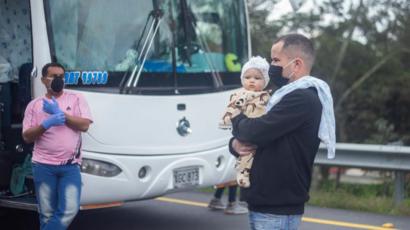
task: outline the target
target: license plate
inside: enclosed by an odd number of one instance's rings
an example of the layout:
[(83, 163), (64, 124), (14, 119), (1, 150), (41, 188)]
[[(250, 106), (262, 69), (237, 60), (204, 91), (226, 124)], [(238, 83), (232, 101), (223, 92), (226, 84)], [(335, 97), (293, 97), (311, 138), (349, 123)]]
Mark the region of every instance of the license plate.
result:
[(195, 186), (199, 184), (199, 168), (197, 167), (185, 167), (187, 168), (182, 168), (174, 170), (174, 187), (177, 188), (184, 188), (191, 187)]

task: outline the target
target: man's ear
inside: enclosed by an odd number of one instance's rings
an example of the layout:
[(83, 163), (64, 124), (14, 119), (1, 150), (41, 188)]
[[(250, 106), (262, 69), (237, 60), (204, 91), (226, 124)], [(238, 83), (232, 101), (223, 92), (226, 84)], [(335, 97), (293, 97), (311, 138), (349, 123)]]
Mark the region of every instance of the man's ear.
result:
[(303, 60), (304, 59), (298, 58), (296, 59), (295, 60), (295, 67), (297, 72), (301, 70), (305, 64)]

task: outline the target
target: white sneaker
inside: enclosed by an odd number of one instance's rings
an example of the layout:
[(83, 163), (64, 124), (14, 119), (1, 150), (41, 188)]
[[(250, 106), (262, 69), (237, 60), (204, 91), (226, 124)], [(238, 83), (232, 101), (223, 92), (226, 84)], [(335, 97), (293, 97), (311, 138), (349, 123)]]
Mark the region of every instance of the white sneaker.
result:
[(211, 199), (211, 200), (208, 205), (208, 208), (215, 210), (221, 210), (225, 209), (225, 205), (222, 203), (221, 199), (215, 198)]

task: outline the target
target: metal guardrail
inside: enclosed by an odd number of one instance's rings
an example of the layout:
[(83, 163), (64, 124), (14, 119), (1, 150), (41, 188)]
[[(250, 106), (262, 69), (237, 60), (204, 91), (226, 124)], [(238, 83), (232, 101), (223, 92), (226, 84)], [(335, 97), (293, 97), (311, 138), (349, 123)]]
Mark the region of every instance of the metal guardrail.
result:
[(374, 145), (364, 144), (337, 143), (336, 146), (336, 157), (333, 159), (327, 159), (327, 151), (326, 147), (321, 145), (315, 159), (315, 164), (319, 165), (323, 165), (347, 167), (382, 170), (387, 171), (394, 171), (395, 184), (394, 195), (395, 204), (398, 205), (404, 200), (405, 182), (405, 175), (406, 171), (410, 171), (410, 147), (404, 146)]
[(316, 164), (340, 166), (375, 169), (392, 170), (397, 170), (410, 171), (410, 147), (404, 146), (371, 145), (367, 144), (338, 143), (336, 146), (336, 155), (335, 159), (327, 159), (327, 151), (325, 147), (321, 145), (317, 154), (315, 161)]

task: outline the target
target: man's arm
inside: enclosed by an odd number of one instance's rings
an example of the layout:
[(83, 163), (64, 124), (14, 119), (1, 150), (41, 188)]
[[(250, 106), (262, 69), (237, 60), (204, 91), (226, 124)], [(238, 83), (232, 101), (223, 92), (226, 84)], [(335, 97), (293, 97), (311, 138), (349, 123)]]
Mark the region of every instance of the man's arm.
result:
[(88, 129), (91, 122), (89, 119), (73, 116), (66, 113), (65, 112), (66, 122), (67, 126), (75, 130), (80, 130), (78, 131), (86, 132)]
[(35, 102), (33, 99), (27, 106), (24, 114), (24, 118), (22, 123), (23, 125), (22, 136), (23, 140), (27, 143), (32, 143), (43, 134), (46, 130), (42, 124), (40, 124), (36, 123), (36, 114), (33, 108), (35, 104)]
[(32, 143), (43, 134), (46, 130), (42, 125), (40, 125), (28, 129), (24, 131), (22, 135), (23, 139), (26, 143)]
[(25, 129), (24, 128), (25, 126), (23, 121), (23, 130), (24, 130), (22, 135), (24, 140), (28, 143), (34, 142), (37, 138), (38, 138), (48, 129), (54, 126), (60, 126), (65, 124), (65, 119), (66, 121), (65, 115), (62, 113), (57, 113), (59, 114), (54, 114), (50, 116), (45, 120), (39, 126), (35, 126)]
[(75, 130), (86, 132), (93, 121), (92, 120), (91, 114), (87, 103), (85, 99), (82, 94), (77, 94), (78, 99), (76, 105), (74, 109), (74, 113), (72, 115), (65, 113), (66, 117), (66, 122), (67, 126)]
[(258, 146), (263, 146), (278, 138), (283, 136), (288, 133), (293, 131), (301, 126), (309, 118), (309, 109), (311, 101), (306, 95), (299, 91), (291, 93), (286, 96), (266, 114), (258, 118), (247, 118), (243, 113), (232, 119), (232, 133), (234, 137), (241, 141), (248, 142), (255, 144)]

